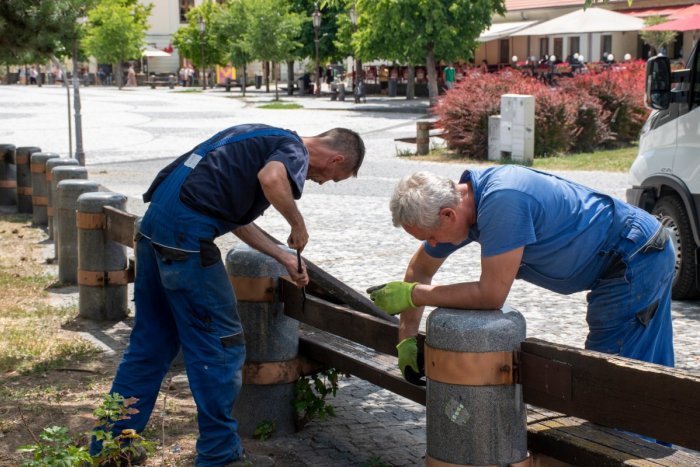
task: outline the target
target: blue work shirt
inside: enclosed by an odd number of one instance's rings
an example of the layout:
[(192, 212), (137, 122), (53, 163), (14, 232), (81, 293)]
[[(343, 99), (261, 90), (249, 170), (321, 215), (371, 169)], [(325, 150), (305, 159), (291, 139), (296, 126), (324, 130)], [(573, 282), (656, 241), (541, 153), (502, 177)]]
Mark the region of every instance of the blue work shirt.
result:
[(468, 239), (460, 245), (439, 244), (432, 248), (426, 241), (423, 246), (429, 256), (442, 258), (473, 241), (480, 243), (483, 257), (493, 256), (524, 246), (523, 255), (517, 277), (556, 292), (567, 294), (590, 289), (609, 263), (607, 251), (612, 250), (626, 238), (633, 236), (652, 236), (659, 226), (658, 222), (647, 213), (586, 187), (553, 175), (518, 166), (502, 166), (478, 170), (464, 171), (459, 183), (471, 182), (476, 210), (476, 223), (470, 227)]
[[(230, 229), (251, 223), (271, 205), (264, 194), (258, 178), (258, 173), (268, 162), (278, 161), (285, 165), (294, 199), (300, 199), (308, 171), (308, 151), (297, 134), (288, 130), (282, 130), (261, 124), (245, 124), (226, 129), (178, 158), (160, 172), (144, 196), (144, 201), (149, 202), (161, 182), (180, 165), (186, 162), (193, 153), (202, 156), (180, 187), (179, 199), (188, 207), (199, 213), (226, 222)], [(261, 131), (261, 135), (226, 143), (237, 136)], [(271, 129), (284, 134), (267, 134)]]

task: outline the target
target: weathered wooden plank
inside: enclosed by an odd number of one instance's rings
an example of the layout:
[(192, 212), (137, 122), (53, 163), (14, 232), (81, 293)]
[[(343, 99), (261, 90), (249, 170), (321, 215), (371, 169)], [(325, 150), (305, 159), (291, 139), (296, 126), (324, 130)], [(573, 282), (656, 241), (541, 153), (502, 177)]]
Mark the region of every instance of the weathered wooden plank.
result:
[[(319, 329), (353, 341), (376, 351), (395, 356), (397, 352), (395, 347), (398, 341), (398, 325), (390, 323), (345, 307), (331, 303), (307, 293), (305, 301), (300, 290), (292, 284), (284, 280), (280, 282), (281, 293), (285, 314), (304, 323)], [(419, 334), (419, 345), (422, 346), (424, 341), (424, 333)]]
[(700, 459), (695, 455), (646, 441), (636, 436), (620, 431), (593, 424), (584, 420), (543, 409), (531, 406), (528, 409), (528, 448), (534, 452), (542, 452), (560, 461), (575, 465), (615, 466), (625, 465), (700, 466)]
[(343, 372), (351, 374), (425, 406), (425, 387), (416, 386), (404, 380), (397, 366), (396, 357), (376, 352), (371, 349), (323, 331), (304, 328), (299, 343), (300, 354), (328, 365)]
[(138, 216), (115, 208), (110, 206), (106, 206), (103, 208), (106, 218), (106, 238), (114, 241), (130, 248), (134, 248), (134, 228), (135, 222)]
[(697, 427), (700, 414), (700, 377), (686, 372), (661, 366), (545, 342), (529, 338), (521, 346), (522, 351), (547, 359), (571, 365), (571, 398), (558, 397), (531, 386), (523, 385), (524, 400), (528, 403), (585, 419), (598, 424), (623, 429), (700, 451), (700, 431)]
[[(304, 258), (310, 281), (307, 291), (329, 302), (339, 304), (345, 304), (353, 309), (378, 318), (387, 322), (398, 323), (398, 318), (388, 315), (375, 306), (373, 302), (367, 297), (361, 294), (345, 284), (308, 260)], [(266, 236), (276, 243), (282, 245), (282, 243), (257, 225), (253, 224)]]

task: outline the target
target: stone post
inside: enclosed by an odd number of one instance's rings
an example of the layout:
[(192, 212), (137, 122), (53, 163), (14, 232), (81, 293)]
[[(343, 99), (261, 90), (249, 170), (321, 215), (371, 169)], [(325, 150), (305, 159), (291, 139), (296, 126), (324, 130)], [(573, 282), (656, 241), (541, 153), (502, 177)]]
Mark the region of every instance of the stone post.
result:
[(66, 158), (57, 158), (53, 159), (46, 160), (46, 172), (45, 174), (47, 187), (48, 201), (47, 211), (48, 225), (48, 238), (53, 240), (54, 236), (53, 217), (55, 189), (52, 183), (53, 175), (53, 168), (60, 166), (72, 166), (80, 164), (76, 159)]
[(524, 317), (516, 310), (506, 307), (502, 310), (459, 310), (440, 308), (433, 311), (428, 318), (425, 346), (425, 363), (427, 382), (426, 406), (427, 422), (427, 441), (426, 466), (467, 465), (519, 466), (528, 465), (526, 417), (526, 407), (523, 401), (521, 386), (514, 383), (513, 353), (527, 336)]
[(32, 213), (32, 183), (30, 161), (31, 154), (42, 151), (39, 147), (18, 147), (16, 150), (16, 177), (17, 201), (18, 213)]
[(67, 159), (70, 161), (75, 161), (75, 165), (61, 166), (52, 168), (50, 189), (53, 206), (52, 213), (54, 214), (53, 219), (54, 258), (58, 258), (60, 241), (59, 236), (57, 216), (58, 207), (57, 188), (58, 183), (64, 180), (74, 179), (77, 180), (86, 180), (88, 176), (87, 168), (80, 166), (76, 159)]
[(63, 180), (57, 184), (57, 200), (55, 221), (59, 240), (58, 257), (58, 281), (67, 285), (77, 285), (78, 254), (76, 218), (77, 198), (84, 193), (99, 191), (99, 184), (93, 181), (85, 180)]
[(48, 160), (60, 157), (59, 154), (48, 152), (38, 152), (32, 154), (30, 158), (30, 165), (32, 189), (32, 223), (36, 226), (46, 226), (48, 223), (47, 211), (48, 213), (48, 185), (46, 179), (46, 164)]
[(16, 149), (14, 145), (8, 144), (0, 144), (0, 205), (9, 206), (15, 206), (17, 203), (17, 183), (16, 172), (15, 153)]
[(295, 382), (300, 377), (300, 367), (298, 358), (298, 338), (299, 322), (286, 316), (283, 311), (283, 306), (277, 297), (279, 277), (287, 274), (286, 269), (272, 258), (249, 247), (244, 246), (230, 251), (226, 259), (226, 267), (237, 296), (237, 307), (243, 326), (246, 343), (246, 361), (243, 373), (243, 386), (232, 412), (239, 422), (238, 431), (243, 436), (252, 436), (258, 424), (264, 421), (275, 422), (275, 434), (288, 434), (295, 431), (293, 403)]
[(96, 320), (122, 320), (128, 315), (128, 264), (125, 246), (107, 239), (105, 216), (102, 207), (109, 206), (122, 210), (126, 209), (126, 197), (120, 193), (98, 192), (81, 194), (77, 201), (78, 210), (76, 218), (78, 245), (78, 263), (79, 313), (80, 317)]

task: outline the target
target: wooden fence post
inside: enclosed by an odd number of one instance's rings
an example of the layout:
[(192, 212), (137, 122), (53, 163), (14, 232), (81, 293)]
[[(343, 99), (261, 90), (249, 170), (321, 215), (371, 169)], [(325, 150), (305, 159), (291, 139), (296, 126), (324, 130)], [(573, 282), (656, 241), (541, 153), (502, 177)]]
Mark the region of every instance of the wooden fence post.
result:
[(14, 145), (8, 144), (0, 144), (0, 205), (9, 206), (13, 206), (17, 204), (17, 187), (16, 172), (15, 153), (16, 149)]
[(76, 159), (66, 158), (58, 158), (54, 159), (50, 159), (46, 161), (46, 171), (45, 175), (46, 179), (48, 200), (47, 212), (48, 224), (48, 239), (54, 239), (54, 234), (53, 219), (55, 188), (52, 182), (53, 176), (53, 168), (60, 166), (72, 166), (79, 165), (79, 163)]
[(427, 155), (429, 152), (429, 133), (432, 126), (432, 121), (417, 121), (416, 124), (416, 142), (417, 146), (416, 151), (417, 155)]
[(226, 258), (226, 267), (237, 296), (237, 307), (244, 331), (246, 346), (246, 361), (243, 373), (243, 386), (234, 407), (234, 416), (238, 421), (238, 431), (243, 436), (252, 436), (258, 424), (264, 421), (275, 422), (275, 434), (288, 434), (295, 431), (293, 403), (295, 383), (300, 375), (300, 364), (298, 357), (299, 322), (285, 315), (279, 296), (278, 282), (280, 277), (287, 274), (286, 269), (272, 258), (248, 247), (244, 246), (230, 251)]
[(428, 317), (425, 346), (427, 436), (426, 466), (467, 465), (528, 465), (526, 411), (520, 385), (515, 384), (514, 365), (514, 353), (526, 337), (525, 320), (519, 312), (509, 308), (503, 310), (458, 310), (438, 308)]
[(16, 150), (16, 169), (17, 209), (17, 213), (32, 213), (32, 186), (30, 162), (31, 154), (42, 151), (39, 147), (18, 147)]
[(56, 219), (59, 243), (58, 253), (58, 278), (61, 283), (68, 285), (77, 285), (78, 254), (76, 218), (77, 198), (84, 193), (99, 191), (100, 186), (97, 182), (86, 180), (70, 180), (60, 181), (57, 186), (57, 214)]
[(77, 213), (76, 218), (78, 246), (78, 265), (77, 280), (79, 288), (79, 316), (95, 320), (121, 320), (128, 315), (128, 268), (126, 247), (114, 241), (107, 239), (104, 206), (110, 206), (124, 211), (126, 206), (127, 197), (119, 193), (105, 192), (89, 193), (81, 194), (77, 200)]
[(59, 154), (50, 152), (39, 152), (31, 154), (30, 165), (32, 192), (32, 223), (36, 226), (46, 226), (48, 223), (48, 187), (46, 179), (46, 164), (48, 160), (60, 157)]

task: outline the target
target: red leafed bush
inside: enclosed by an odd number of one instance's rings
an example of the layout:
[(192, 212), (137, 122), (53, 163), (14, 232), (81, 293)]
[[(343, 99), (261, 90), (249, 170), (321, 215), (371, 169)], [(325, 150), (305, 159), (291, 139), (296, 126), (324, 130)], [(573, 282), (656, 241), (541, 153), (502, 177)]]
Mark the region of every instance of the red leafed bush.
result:
[(545, 156), (570, 151), (590, 151), (614, 141), (625, 143), (635, 140), (648, 114), (643, 105), (644, 63), (635, 63), (628, 66), (608, 69), (599, 73), (584, 75), (577, 75), (573, 78), (561, 79), (558, 87), (551, 87), (532, 78), (510, 70), (494, 74), (473, 73), (466, 75), (464, 80), (446, 94), (433, 109), (439, 120), (437, 125), (446, 130), (445, 139), (450, 147), (467, 157), (485, 160), (487, 154), (488, 132), (488, 116), (500, 114), (500, 96), (507, 93), (533, 95), (536, 101), (535, 110), (535, 156)]
[(637, 139), (641, 129), (650, 112), (644, 107), (644, 88), (645, 62), (637, 61), (615, 67), (611, 67), (599, 73), (578, 76), (573, 80), (574, 84), (599, 100), (605, 110), (610, 113), (609, 130), (617, 143), (628, 143)]

